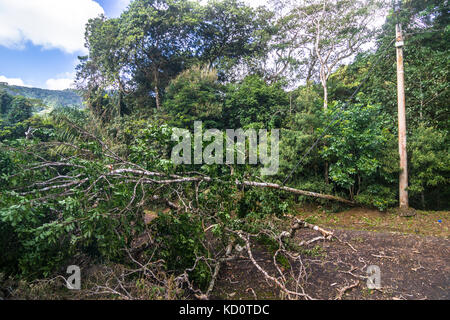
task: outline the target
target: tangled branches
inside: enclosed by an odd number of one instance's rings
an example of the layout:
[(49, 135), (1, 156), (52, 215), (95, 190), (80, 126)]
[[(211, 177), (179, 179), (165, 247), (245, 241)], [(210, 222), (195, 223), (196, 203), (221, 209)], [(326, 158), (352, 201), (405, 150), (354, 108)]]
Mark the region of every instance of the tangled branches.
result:
[[(273, 183), (255, 182), (233, 174), (233, 167), (229, 175), (213, 173), (208, 175), (195, 171), (179, 171), (171, 167), (164, 169), (165, 162), (150, 155), (142, 160), (142, 152), (122, 154), (94, 134), (76, 124), (67, 121), (73, 137), (67, 141), (47, 141), (27, 140), (23, 146), (2, 146), (19, 164), (8, 178), (3, 200), (2, 221), (10, 224), (12, 228), (24, 241), (17, 244), (25, 249), (17, 259), (26, 271), (37, 264), (42, 270), (54, 270), (78, 252), (117, 262), (125, 266), (119, 271), (107, 268), (101, 271), (106, 280), (90, 289), (92, 295), (113, 295), (125, 299), (132, 299), (146, 297), (133, 288), (139, 280), (143, 288), (154, 286), (167, 289), (164, 298), (181, 294), (182, 289), (197, 299), (208, 299), (212, 297), (224, 263), (240, 260), (250, 261), (267, 282), (276, 287), (282, 296), (289, 299), (313, 299), (304, 289), (307, 278), (307, 269), (295, 248), (321, 240), (329, 240), (334, 235), (321, 228), (285, 215), (284, 224), (293, 219), (292, 225), (287, 232), (282, 225), (255, 223), (236, 214), (236, 203), (241, 193), (250, 188), (267, 189), (353, 204), (349, 201), (338, 197), (281, 186)], [(270, 265), (262, 265), (255, 257), (255, 250), (265, 250), (260, 244), (262, 238), (270, 242), (272, 253)], [(294, 233), (301, 228), (310, 228), (319, 232), (321, 236), (294, 244)]]

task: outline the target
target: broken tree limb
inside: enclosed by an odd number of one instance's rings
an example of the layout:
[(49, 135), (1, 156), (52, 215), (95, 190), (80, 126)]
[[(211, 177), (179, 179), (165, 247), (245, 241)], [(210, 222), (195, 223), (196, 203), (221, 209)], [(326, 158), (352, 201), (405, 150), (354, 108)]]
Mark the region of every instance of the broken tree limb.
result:
[(278, 278), (270, 275), (255, 259), (252, 252), (251, 248), (250, 239), (250, 234), (245, 234), (241, 231), (233, 231), (240, 239), (244, 241), (246, 250), (249, 258), (255, 267), (262, 273), (264, 277), (269, 283), (271, 282), (275, 284), (278, 288), (290, 298), (297, 297), (302, 297), (311, 300), (315, 300), (310, 296), (303, 292), (293, 291), (287, 288), (282, 278)]
[(320, 238), (323, 238), (325, 240), (330, 240), (334, 238), (338, 240), (340, 242), (347, 245), (355, 252), (357, 252), (357, 251), (349, 242), (341, 240), (341, 239), (334, 234), (334, 232), (324, 229), (318, 226), (314, 225), (302, 220), (295, 218), (294, 222), (291, 228), (291, 231), (286, 233), (287, 236), (293, 237), (295, 233), (295, 231), (301, 228), (309, 228), (316, 231), (320, 232), (323, 236), (323, 237), (318, 237), (313, 239), (309, 241), (303, 241), (299, 244), (302, 245), (309, 244), (316, 241), (320, 240)]
[[(283, 231), (280, 235), (281, 238), (286, 237), (294, 237), (296, 231), (303, 228), (308, 228), (317, 231), (322, 234), (322, 237), (318, 237), (325, 240), (330, 240), (333, 238), (334, 234), (333, 232), (322, 228), (316, 225), (311, 224), (303, 220), (293, 217), (290, 215), (286, 215), (286, 216), (294, 219), (294, 223), (293, 221), (290, 231)], [(312, 242), (319, 240), (320, 239), (316, 239)]]
[(342, 300), (342, 298), (346, 291), (347, 291), (358, 286), (360, 282), (359, 280), (356, 280), (353, 284), (346, 286), (340, 289), (338, 289), (338, 293), (335, 299), (336, 300)]
[(322, 236), (317, 236), (319, 237), (316, 237), (312, 239), (307, 241), (303, 241), (299, 243), (299, 246), (309, 245), (317, 241), (324, 240), (326, 240), (326, 238)]
[[(289, 187), (279, 185), (274, 183), (263, 182), (245, 181), (247, 180), (242, 181), (236, 180), (235, 183), (238, 186), (246, 186), (264, 188), (270, 188), (284, 191), (305, 196), (313, 197), (318, 198), (335, 201), (343, 203), (350, 205), (355, 205), (354, 202), (340, 197), (297, 189)], [(213, 178), (207, 176), (193, 177), (183, 177), (176, 175), (168, 175), (173, 179), (163, 180), (152, 180), (150, 179), (143, 183), (169, 184), (201, 181), (210, 182), (214, 180)], [(156, 172), (151, 172), (143, 170), (127, 169), (117, 169), (110, 172), (110, 175), (118, 175), (126, 173), (130, 174), (155, 177), (162, 177), (167, 175), (162, 173)]]
[(236, 182), (236, 184), (250, 186), (268, 188), (276, 189), (286, 191), (291, 193), (323, 199), (336, 201), (350, 205), (355, 205), (355, 203), (349, 200), (336, 196), (323, 194), (307, 191), (291, 188), (272, 183), (266, 183), (247, 181), (241, 182)]
[(316, 225), (311, 224), (305, 221), (297, 219), (295, 219), (295, 221), (292, 227), (293, 232), (294, 231), (301, 228), (308, 228), (319, 232), (327, 239), (331, 239), (333, 236), (334, 235), (332, 231), (329, 231), (320, 227)]

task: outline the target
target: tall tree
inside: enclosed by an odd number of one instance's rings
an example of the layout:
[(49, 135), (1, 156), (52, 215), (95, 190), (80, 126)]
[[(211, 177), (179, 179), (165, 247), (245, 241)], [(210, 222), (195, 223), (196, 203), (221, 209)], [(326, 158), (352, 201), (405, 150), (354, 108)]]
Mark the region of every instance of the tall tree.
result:
[[(277, 53), (279, 60), (289, 63), (294, 62), (303, 73), (303, 80), (309, 81), (315, 78), (319, 80), (323, 88), (324, 110), (328, 105), (328, 90), (327, 83), (330, 76), (340, 65), (360, 51), (363, 45), (374, 39), (375, 33), (374, 21), (378, 17), (376, 12), (383, 7), (383, 0), (308, 0), (298, 1), (282, 0), (277, 5), (283, 7), (285, 14), (279, 20), (281, 30), (288, 30), (287, 37), (281, 37), (282, 41), (278, 49), (284, 50), (284, 56), (282, 52)], [(315, 71), (317, 76), (312, 76)]]
[(184, 69), (184, 65), (195, 56), (195, 51), (198, 46), (199, 40), (197, 33), (200, 17), (197, 3), (191, 1), (171, 0), (141, 0), (132, 2), (128, 10), (122, 14), (121, 36), (124, 40), (124, 46), (131, 48), (129, 56), (130, 70), (137, 85), (147, 89), (152, 88), (156, 103), (158, 110), (161, 105), (161, 88), (165, 88), (170, 80)]
[(255, 10), (236, 0), (212, 1), (203, 6), (196, 1), (174, 0), (134, 0), (119, 18), (107, 19), (103, 16), (89, 21), (86, 31), (86, 46), (89, 50), (89, 56), (82, 57), (78, 70), (77, 82), (80, 89), (84, 89), (86, 96), (96, 101), (98, 96), (114, 92), (118, 94), (119, 113), (122, 114), (123, 96), (131, 93), (140, 98), (152, 96), (158, 109), (162, 104), (163, 93), (170, 81), (183, 71), (196, 64), (202, 63), (219, 70), (222, 75), (230, 74), (229, 70), (235, 65), (241, 63), (244, 57), (255, 55), (261, 52), (267, 38), (265, 34), (269, 12), (263, 9)]
[(86, 27), (85, 36), (86, 41), (85, 45), (89, 51), (89, 56), (79, 57), (80, 63), (77, 67), (77, 88), (84, 90), (84, 97), (91, 109), (96, 109), (95, 114), (102, 115), (105, 110), (100, 111), (98, 106), (94, 105), (99, 96), (103, 96), (108, 92), (111, 94), (116, 93), (118, 100), (115, 110), (120, 116), (127, 112), (123, 102), (123, 97), (127, 92), (127, 81), (128, 71), (127, 69), (129, 48), (123, 45), (123, 39), (120, 35), (120, 19), (108, 19), (104, 16), (100, 16), (89, 21)]
[[(202, 62), (219, 70), (221, 77), (230, 79), (233, 77), (232, 68), (242, 63), (251, 64), (262, 58), (266, 51), (267, 46), (272, 30), (270, 23), (273, 13), (262, 7), (255, 9), (248, 6), (243, 2), (238, 0), (223, 0), (221, 1), (213, 0), (208, 2), (206, 6), (202, 8), (202, 21), (199, 32), (200, 32), (201, 41), (198, 53)], [(242, 61), (248, 59), (252, 61)]]

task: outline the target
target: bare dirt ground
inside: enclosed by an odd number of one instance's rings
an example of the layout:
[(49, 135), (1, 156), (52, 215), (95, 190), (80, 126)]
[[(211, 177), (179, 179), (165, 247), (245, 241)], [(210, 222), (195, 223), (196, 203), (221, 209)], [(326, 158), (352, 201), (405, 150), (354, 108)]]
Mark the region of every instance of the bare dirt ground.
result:
[[(359, 208), (335, 213), (321, 207), (314, 206), (308, 207), (303, 206), (295, 210), (295, 217), (334, 232), (333, 240), (321, 240), (302, 247), (299, 253), (307, 274), (301, 284), (306, 294), (315, 299), (370, 300), (390, 299), (403, 300), (437, 299), (442, 300), (450, 300), (450, 212), (441, 211), (437, 212), (418, 211), (415, 217), (400, 217), (394, 212), (383, 212)], [(247, 257), (228, 262), (221, 269), (211, 298), (232, 300), (247, 299), (276, 299), (285, 298), (272, 284), (267, 282), (262, 274)], [(49, 283), (39, 281), (32, 285), (25, 283), (11, 296), (6, 296), (7, 299), (95, 299), (96, 297), (82, 290), (76, 293), (66, 289), (63, 283)], [(252, 249), (255, 260), (273, 276), (277, 274), (273, 264), (273, 256), (267, 244), (255, 243)], [(370, 264), (380, 266), (381, 289), (367, 289), (367, 268)], [(297, 243), (318, 237), (317, 231), (309, 229), (299, 229), (292, 240)], [(103, 299), (116, 299), (121, 297), (107, 294)], [(282, 269), (286, 274), (300, 266), (294, 264), (292, 269)], [(100, 274), (94, 267), (92, 273)]]
[[(382, 213), (373, 210), (357, 209), (339, 213), (327, 213), (316, 207), (315, 212), (301, 211), (299, 215), (333, 231), (341, 241), (322, 241), (313, 243), (302, 252), (302, 259), (308, 271), (308, 276), (303, 286), (306, 293), (316, 299), (361, 299), (365, 300), (380, 299), (450, 299), (450, 267), (449, 212), (418, 212), (415, 217), (401, 218), (392, 213)], [(215, 298), (226, 299), (280, 299), (280, 293), (266, 282), (261, 273), (246, 259), (228, 265), (223, 269), (215, 291)], [(381, 289), (372, 290), (367, 287), (367, 268), (370, 264), (380, 266), (381, 276)], [(256, 260), (270, 271), (271, 257), (261, 245), (254, 248)], [(314, 238), (317, 234), (314, 230), (304, 229), (297, 232), (296, 239), (300, 241)], [(348, 288), (342, 293), (342, 288)]]

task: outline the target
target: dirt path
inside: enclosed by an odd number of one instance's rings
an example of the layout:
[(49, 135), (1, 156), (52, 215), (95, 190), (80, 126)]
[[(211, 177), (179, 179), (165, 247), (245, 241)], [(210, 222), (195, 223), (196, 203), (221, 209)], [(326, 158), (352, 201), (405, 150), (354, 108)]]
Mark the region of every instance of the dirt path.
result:
[[(339, 290), (355, 283), (358, 279), (360, 284), (342, 294), (342, 299), (450, 299), (450, 240), (444, 238), (355, 230), (338, 230), (334, 234), (343, 241), (327, 241), (317, 242), (309, 246), (302, 257), (308, 271), (308, 276), (304, 289), (312, 297), (318, 299), (336, 299)], [(267, 284), (257, 269), (247, 260), (242, 260), (228, 265), (222, 270), (221, 279), (232, 279), (218, 281), (215, 297), (225, 299), (279, 299), (279, 293)], [(381, 290), (369, 290), (364, 278), (367, 274), (366, 270), (369, 265), (376, 265), (380, 267), (381, 275)], [(270, 257), (263, 248), (257, 247), (255, 251), (258, 260), (269, 269)], [(302, 230), (297, 236), (299, 241), (313, 238), (318, 235), (312, 230)]]

